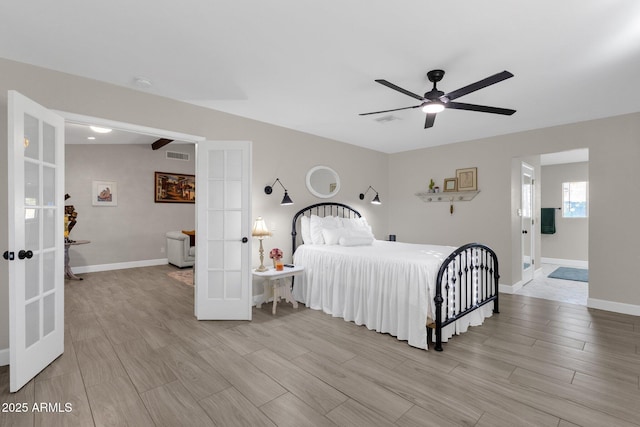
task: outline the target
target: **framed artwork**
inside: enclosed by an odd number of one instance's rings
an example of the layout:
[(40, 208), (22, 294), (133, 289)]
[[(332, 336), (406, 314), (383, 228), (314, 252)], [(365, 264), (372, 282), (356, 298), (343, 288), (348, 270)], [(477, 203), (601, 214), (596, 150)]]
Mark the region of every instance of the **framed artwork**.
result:
[(457, 178), (446, 178), (444, 181), (444, 192), (454, 192), (458, 191), (458, 182)]
[(92, 206), (117, 206), (117, 182), (109, 181), (92, 181)]
[(155, 203), (195, 203), (195, 175), (190, 175), (173, 173), (155, 172)]
[(474, 168), (457, 169), (456, 172), (457, 183), (458, 187), (458, 191), (477, 191), (477, 167), (472, 167)]

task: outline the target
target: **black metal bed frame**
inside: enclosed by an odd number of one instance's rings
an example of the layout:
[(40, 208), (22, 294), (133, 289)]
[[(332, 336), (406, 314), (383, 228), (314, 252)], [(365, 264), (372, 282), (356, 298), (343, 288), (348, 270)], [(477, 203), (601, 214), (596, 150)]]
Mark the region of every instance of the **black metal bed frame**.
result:
[[(494, 302), (493, 313), (499, 313), (499, 277), (498, 260), (494, 251), (487, 246), (477, 243), (469, 243), (458, 248), (447, 257), (441, 265), (437, 276), (435, 301), (436, 311), (434, 322), (426, 324), (427, 329), (435, 329), (436, 340), (434, 349), (442, 352), (442, 328), (450, 324), (489, 303)], [(340, 203), (324, 202), (308, 206), (302, 209), (295, 214), (292, 221), (292, 254), (297, 246), (297, 224), (299, 217), (304, 215), (335, 216), (350, 218), (360, 218), (361, 214), (350, 206)]]

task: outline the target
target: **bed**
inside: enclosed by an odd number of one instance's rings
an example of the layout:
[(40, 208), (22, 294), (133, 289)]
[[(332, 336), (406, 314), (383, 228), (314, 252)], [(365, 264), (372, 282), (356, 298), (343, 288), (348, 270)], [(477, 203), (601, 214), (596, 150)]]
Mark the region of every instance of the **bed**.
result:
[(499, 312), (498, 297), (498, 260), (493, 250), (483, 244), (471, 243), (458, 247), (416, 244), (375, 240), (369, 226), (359, 212), (345, 204), (324, 202), (306, 207), (295, 214), (292, 221), (292, 249), (294, 263), (305, 267), (305, 274), (295, 282), (293, 297), (307, 306), (382, 333), (387, 333), (407, 342), (412, 346), (427, 350), (431, 340), (436, 351), (443, 351), (442, 343), (455, 335), (465, 332), (469, 326), (481, 325), (485, 318)]

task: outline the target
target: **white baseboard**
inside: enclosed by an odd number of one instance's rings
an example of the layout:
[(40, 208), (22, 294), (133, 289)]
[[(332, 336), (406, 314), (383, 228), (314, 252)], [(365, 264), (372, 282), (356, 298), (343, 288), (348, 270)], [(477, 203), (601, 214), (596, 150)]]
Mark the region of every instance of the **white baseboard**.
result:
[(501, 293), (512, 294), (516, 292), (520, 289), (521, 289), (524, 284), (525, 283), (521, 281), (512, 285), (500, 284), (499, 285), (499, 292)]
[(5, 348), (7, 349), (0, 349), (0, 366), (4, 366), (9, 365), (10, 359), (10, 355), (9, 348)]
[(587, 303), (587, 307), (597, 309), (636, 316), (640, 316), (640, 306), (636, 305), (610, 301), (591, 298), (588, 298)]
[(541, 257), (541, 262), (543, 263), (561, 265), (579, 268), (588, 268), (588, 261), (580, 260), (575, 260), (563, 259), (553, 258)]
[(136, 261), (117, 263), (96, 265), (72, 267), (72, 269), (75, 274), (79, 274), (96, 272), (116, 270), (143, 267), (162, 265), (168, 264), (168, 260), (167, 257), (162, 259), (146, 260)]

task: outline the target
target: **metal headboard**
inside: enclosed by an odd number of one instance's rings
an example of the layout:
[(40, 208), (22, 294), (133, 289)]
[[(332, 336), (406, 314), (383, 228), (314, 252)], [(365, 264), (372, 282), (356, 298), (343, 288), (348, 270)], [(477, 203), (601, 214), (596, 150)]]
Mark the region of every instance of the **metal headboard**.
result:
[(361, 214), (357, 211), (349, 206), (341, 203), (328, 202), (324, 202), (308, 206), (302, 209), (295, 214), (292, 221), (292, 229), (291, 233), (292, 237), (292, 255), (297, 247), (296, 242), (297, 234), (297, 224), (298, 218), (305, 215), (310, 216), (314, 214), (321, 217), (330, 216), (337, 216), (345, 218), (360, 218)]

